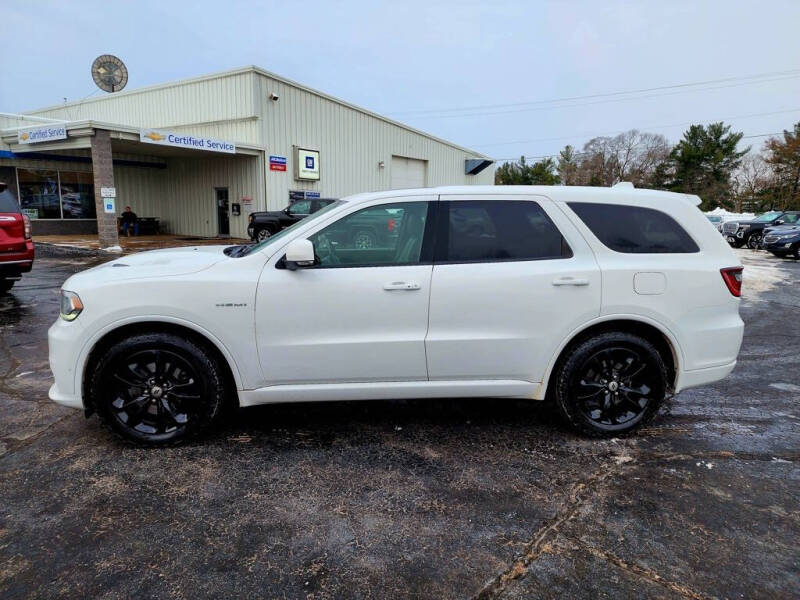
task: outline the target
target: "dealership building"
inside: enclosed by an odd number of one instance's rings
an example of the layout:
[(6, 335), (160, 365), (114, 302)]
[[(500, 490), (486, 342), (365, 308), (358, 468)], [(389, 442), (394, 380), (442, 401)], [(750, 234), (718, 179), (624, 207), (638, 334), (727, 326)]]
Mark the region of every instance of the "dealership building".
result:
[(248, 213), (258, 210), (277, 210), (292, 201), (320, 197), (341, 197), (358, 192), (455, 184), (485, 184), (493, 182), (492, 159), (253, 66), (206, 76), (115, 93), (17, 114), (0, 112), (0, 177), (18, 197), (23, 211), (31, 217), (34, 235), (99, 233), (101, 245), (116, 245), (118, 215), (128, 204), (138, 216), (167, 234), (210, 237), (221, 236), (246, 237)]

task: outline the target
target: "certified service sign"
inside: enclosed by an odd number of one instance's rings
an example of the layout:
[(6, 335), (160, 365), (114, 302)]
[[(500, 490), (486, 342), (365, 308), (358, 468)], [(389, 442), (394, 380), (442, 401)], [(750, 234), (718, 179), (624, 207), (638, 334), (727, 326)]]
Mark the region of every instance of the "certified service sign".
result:
[(140, 141), (146, 143), (168, 146), (234, 154), (236, 151), (235, 144), (231, 142), (209, 138), (192, 136), (192, 135), (161, 131), (150, 129), (140, 129)]
[(295, 178), (299, 180), (320, 180), (320, 151), (296, 148), (295, 173)]
[(54, 125), (40, 126), (18, 130), (18, 144), (27, 144), (43, 142), (54, 140), (67, 139), (66, 125)]

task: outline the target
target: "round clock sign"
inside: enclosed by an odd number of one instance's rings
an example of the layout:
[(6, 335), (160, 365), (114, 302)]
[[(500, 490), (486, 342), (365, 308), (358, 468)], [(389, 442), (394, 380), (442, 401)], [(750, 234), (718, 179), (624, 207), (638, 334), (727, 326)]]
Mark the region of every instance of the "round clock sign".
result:
[(122, 90), (128, 82), (128, 72), (123, 62), (115, 56), (111, 55), (101, 55), (94, 60), (91, 69), (92, 77), (97, 86), (103, 90), (109, 92), (116, 92)]

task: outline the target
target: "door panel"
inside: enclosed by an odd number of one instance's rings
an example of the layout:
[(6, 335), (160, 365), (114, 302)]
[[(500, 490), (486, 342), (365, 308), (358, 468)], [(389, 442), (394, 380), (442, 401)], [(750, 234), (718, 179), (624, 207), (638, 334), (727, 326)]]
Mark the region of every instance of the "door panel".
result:
[[(571, 331), (599, 314), (601, 297), (601, 277), (595, 258), (584, 239), (559, 210), (543, 197), (512, 196), (514, 200), (536, 201), (561, 233), (569, 247), (567, 257), (537, 260), (505, 260), (434, 265), (429, 313), (429, 329), (426, 339), (429, 379), (519, 379), (534, 382), (540, 381), (556, 348)], [(492, 253), (490, 242), (495, 228), (483, 226), (475, 216), (476, 211), (462, 210), (449, 226), (475, 232), (476, 244), (465, 251)], [(441, 202), (487, 200), (487, 196), (441, 196)], [(505, 244), (510, 236), (502, 233), (502, 222), (497, 232)], [(466, 246), (461, 242), (450, 242), (451, 249)], [(523, 250), (526, 242), (519, 240)], [(441, 255), (437, 247), (437, 262)]]
[[(314, 241), (321, 265), (293, 271), (276, 267), (284, 254), (280, 251), (268, 261), (260, 279), (257, 298), (256, 329), (259, 356), (266, 381), (269, 385), (357, 382), (427, 380), (425, 344), (432, 265), (425, 245), (418, 245), (420, 220), (424, 231), (428, 204), (435, 196), (399, 199), (394, 203), (387, 199), (358, 206), (333, 222), (326, 222), (304, 236)], [(381, 246), (358, 248), (344, 234), (367, 223), (388, 229), (390, 221), (391, 231), (379, 238)], [(398, 206), (397, 202), (421, 204), (420, 210), (406, 210), (402, 219), (390, 211), (383, 217), (380, 210), (363, 213), (366, 208)], [(382, 266), (370, 266), (370, 260)], [(361, 258), (354, 258), (360, 250)]]

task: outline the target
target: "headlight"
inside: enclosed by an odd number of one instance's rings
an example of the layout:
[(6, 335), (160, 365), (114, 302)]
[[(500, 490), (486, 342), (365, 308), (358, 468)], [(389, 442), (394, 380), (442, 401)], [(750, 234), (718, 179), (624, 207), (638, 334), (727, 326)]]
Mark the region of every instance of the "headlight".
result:
[(67, 321), (72, 321), (77, 318), (82, 311), (84, 307), (80, 298), (76, 293), (61, 289), (60, 316), (61, 318)]

